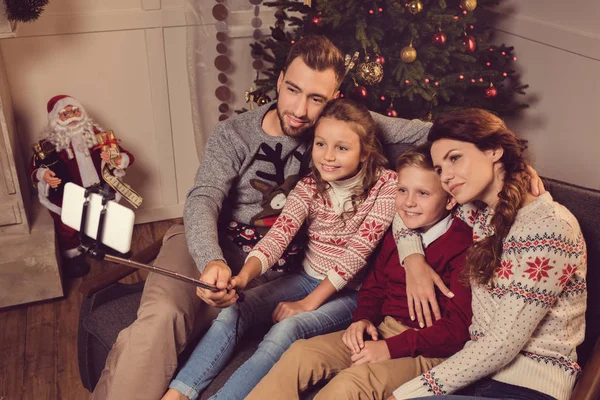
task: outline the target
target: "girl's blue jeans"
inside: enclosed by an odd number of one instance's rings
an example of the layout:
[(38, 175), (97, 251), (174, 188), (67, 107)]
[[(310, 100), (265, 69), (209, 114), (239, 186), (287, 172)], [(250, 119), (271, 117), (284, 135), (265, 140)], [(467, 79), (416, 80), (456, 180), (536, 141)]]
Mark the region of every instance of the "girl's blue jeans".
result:
[[(222, 310), (169, 387), (175, 389), (192, 400), (197, 399), (201, 393), (227, 364), (234, 352), (236, 344), (236, 323), (238, 323), (237, 334), (239, 339), (254, 326), (271, 322), (272, 314), (278, 303), (299, 301), (309, 294), (322, 282), (301, 271), (251, 289), (245, 292), (245, 300)], [(260, 344), (255, 352), (229, 379), (226, 383), (211, 399), (243, 399), (269, 371), (294, 341), (345, 329), (351, 321), (352, 313), (356, 307), (357, 292), (353, 290), (341, 290), (315, 311), (297, 314), (273, 325)]]

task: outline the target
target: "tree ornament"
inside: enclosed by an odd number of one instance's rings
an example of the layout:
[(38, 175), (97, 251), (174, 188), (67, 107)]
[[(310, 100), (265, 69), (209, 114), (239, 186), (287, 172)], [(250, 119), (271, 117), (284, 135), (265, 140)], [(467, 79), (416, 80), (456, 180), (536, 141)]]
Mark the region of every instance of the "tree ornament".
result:
[(359, 100), (363, 100), (367, 98), (368, 93), (367, 89), (363, 86), (357, 86), (353, 89), (352, 94), (352, 95), (355, 99)]
[(385, 60), (384, 56), (380, 55), (377, 55), (375, 61), (380, 64), (383, 65), (385, 64)]
[(256, 102), (258, 106), (262, 106), (271, 102), (272, 100), (268, 95), (263, 93), (264, 94), (260, 94), (257, 99)]
[(423, 6), (422, 2), (418, 0), (414, 0), (409, 3), (408, 6), (409, 11), (414, 15), (418, 14), (419, 13), (423, 10)]
[(486, 88), (485, 93), (485, 98), (492, 98), (496, 97), (497, 93), (497, 89), (493, 86), (493, 83), (490, 83), (490, 87)]
[(471, 35), (466, 35), (463, 41), (463, 51), (467, 53), (473, 53), (476, 49), (476, 39)]
[(436, 46), (440, 47), (442, 46), (446, 43), (447, 39), (447, 37), (445, 33), (441, 31), (439, 31), (434, 34), (432, 38), (432, 43)]
[(412, 43), (408, 46), (404, 47), (401, 51), (400, 57), (403, 62), (407, 63), (411, 63), (415, 61), (417, 57), (417, 50), (412, 47)]
[(477, 6), (477, 0), (461, 0), (461, 5), (464, 11), (470, 12), (474, 11)]
[(367, 56), (366, 62), (359, 64), (357, 67), (356, 77), (359, 83), (362, 85), (370, 86), (378, 83), (382, 80), (384, 75), (384, 71), (383, 67), (380, 63), (374, 62), (369, 62)]
[(391, 107), (387, 109), (386, 114), (389, 118), (390, 117), (396, 118), (398, 115), (397, 111)]

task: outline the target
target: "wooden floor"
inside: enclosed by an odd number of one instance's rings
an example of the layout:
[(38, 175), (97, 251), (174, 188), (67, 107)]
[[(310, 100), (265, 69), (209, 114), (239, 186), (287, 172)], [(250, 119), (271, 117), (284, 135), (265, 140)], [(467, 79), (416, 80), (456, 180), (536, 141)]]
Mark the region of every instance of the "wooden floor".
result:
[[(89, 398), (90, 394), (82, 385), (79, 376), (77, 357), (77, 335), (79, 308), (83, 297), (77, 290), (80, 283), (110, 268), (120, 268), (111, 264), (90, 260), (91, 272), (85, 277), (63, 282), (65, 294), (65, 298), (0, 310), (0, 400), (38, 399), (61, 400), (76, 400)], [(180, 219), (137, 225), (134, 230), (132, 248), (134, 254), (162, 237), (172, 224), (181, 223)], [(146, 273), (138, 272), (120, 281), (126, 283), (134, 283), (145, 278)]]

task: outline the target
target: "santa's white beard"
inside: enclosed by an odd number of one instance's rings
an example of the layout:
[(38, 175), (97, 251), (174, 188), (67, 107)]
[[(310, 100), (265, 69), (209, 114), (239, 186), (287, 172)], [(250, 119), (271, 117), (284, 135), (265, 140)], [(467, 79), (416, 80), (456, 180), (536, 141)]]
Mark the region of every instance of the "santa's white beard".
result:
[(68, 125), (64, 125), (58, 118), (49, 123), (47, 135), (45, 135), (50, 142), (53, 143), (57, 151), (66, 150), (69, 156), (69, 160), (73, 158), (73, 154), (69, 147), (73, 137), (80, 135), (84, 140), (78, 141), (77, 150), (85, 153), (89, 155), (89, 148), (91, 148), (98, 144), (98, 143), (95, 137), (93, 120), (85, 115), (83, 115), (80, 120), (73, 124), (68, 123), (73, 121), (63, 121)]

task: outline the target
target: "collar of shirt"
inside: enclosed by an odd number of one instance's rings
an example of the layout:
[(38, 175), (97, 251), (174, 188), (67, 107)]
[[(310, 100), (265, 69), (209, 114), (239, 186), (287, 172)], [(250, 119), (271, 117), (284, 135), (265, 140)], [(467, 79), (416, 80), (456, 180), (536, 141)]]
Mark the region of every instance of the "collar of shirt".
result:
[(443, 219), (433, 226), (426, 232), (421, 234), (421, 236), (424, 248), (428, 247), (429, 245), (443, 235), (450, 227), (452, 223), (453, 219), (451, 212)]
[(362, 185), (364, 175), (361, 170), (359, 173), (352, 177), (341, 181), (329, 182), (330, 187), (329, 194), (335, 213), (340, 214), (344, 212), (352, 210), (351, 196), (356, 193), (356, 188)]

